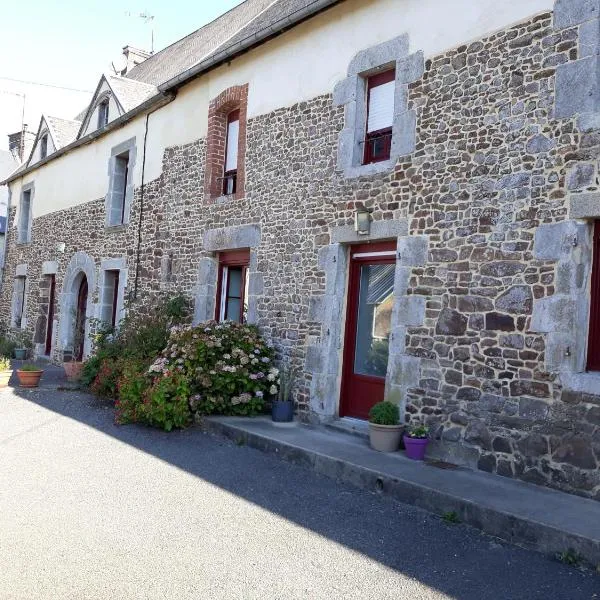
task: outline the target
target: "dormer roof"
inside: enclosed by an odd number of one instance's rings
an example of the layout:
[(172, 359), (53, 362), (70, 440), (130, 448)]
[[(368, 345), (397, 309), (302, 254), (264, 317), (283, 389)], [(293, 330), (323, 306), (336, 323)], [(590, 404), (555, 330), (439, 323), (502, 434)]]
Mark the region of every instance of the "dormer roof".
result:
[(34, 144), (32, 148), (29, 156), (25, 164), (28, 166), (32, 163), (32, 159), (40, 143), (41, 138), (44, 134), (48, 134), (52, 142), (53, 151), (48, 153), (50, 154), (69, 144), (76, 139), (77, 133), (81, 124), (79, 121), (64, 119), (43, 114), (40, 120)]

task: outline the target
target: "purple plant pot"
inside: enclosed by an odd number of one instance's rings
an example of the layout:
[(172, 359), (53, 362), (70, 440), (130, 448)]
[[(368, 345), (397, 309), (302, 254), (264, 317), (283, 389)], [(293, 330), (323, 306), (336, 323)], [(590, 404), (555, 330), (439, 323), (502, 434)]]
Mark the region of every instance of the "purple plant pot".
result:
[(406, 435), (404, 435), (403, 439), (406, 451), (406, 456), (412, 460), (416, 460), (423, 461), (425, 457), (426, 449), (429, 442), (428, 438), (421, 439), (419, 438), (412, 438)]

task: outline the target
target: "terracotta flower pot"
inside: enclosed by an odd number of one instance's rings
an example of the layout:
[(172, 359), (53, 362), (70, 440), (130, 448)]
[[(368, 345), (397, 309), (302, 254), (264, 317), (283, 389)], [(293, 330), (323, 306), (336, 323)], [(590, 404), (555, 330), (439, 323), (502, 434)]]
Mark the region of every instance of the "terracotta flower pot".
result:
[(28, 371), (17, 369), (17, 374), (19, 381), (21, 387), (30, 388), (34, 388), (39, 386), (39, 382), (41, 377), (43, 373), (43, 370), (32, 371)]
[(12, 370), (7, 370), (3, 371), (0, 371), (0, 388), (4, 388), (8, 386), (9, 381), (12, 374)]
[(404, 425), (381, 425), (373, 423), (369, 423), (370, 446), (374, 449), (381, 452), (393, 452), (398, 450), (404, 427)]
[(63, 367), (68, 381), (73, 382), (77, 381), (80, 379), (83, 367), (83, 362), (77, 361), (71, 361), (63, 363)]

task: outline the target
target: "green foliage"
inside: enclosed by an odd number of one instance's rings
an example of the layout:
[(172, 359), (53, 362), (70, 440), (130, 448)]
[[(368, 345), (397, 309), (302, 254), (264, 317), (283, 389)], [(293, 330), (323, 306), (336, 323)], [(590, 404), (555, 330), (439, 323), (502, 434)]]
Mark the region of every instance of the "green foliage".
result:
[(38, 367), (38, 366), (31, 364), (26, 364), (20, 367), (19, 366), (19, 370), (29, 372), (39, 372), (43, 370)]
[(31, 349), (33, 346), (32, 336), (31, 333), (25, 330), (18, 330), (12, 331), (8, 334), (8, 339), (14, 344), (14, 348), (23, 349)]
[(460, 523), (460, 520), (457, 513), (454, 511), (451, 511), (443, 513), (442, 518), (446, 523), (452, 524), (456, 524)]
[(8, 338), (4, 337), (0, 337), (0, 353), (2, 356), (6, 356), (10, 357), (14, 356), (14, 352), (17, 346), (17, 344), (12, 340)]
[(429, 437), (429, 427), (421, 424), (417, 424), (419, 425), (412, 426), (407, 433), (408, 437), (418, 439), (425, 439)]
[(573, 566), (579, 565), (582, 561), (582, 556), (573, 549), (570, 548), (558, 555), (558, 559), (565, 564)]
[(6, 371), (11, 369), (11, 359), (5, 356), (0, 356), (0, 371)]
[(285, 402), (293, 401), (292, 392), (297, 378), (298, 370), (284, 363), (281, 368), (279, 374), (279, 384), (278, 401)]
[(190, 385), (191, 396), (190, 403), (192, 410), (198, 414), (255, 415), (263, 411), (266, 396), (277, 396), (279, 371), (272, 365), (273, 351), (263, 340), (255, 326), (235, 323), (230, 321), (222, 323), (211, 321), (195, 327), (173, 327), (169, 342), (159, 358), (149, 367), (151, 373), (167, 376), (175, 372), (185, 375)]
[(91, 391), (96, 395), (106, 398), (116, 398), (117, 394), (117, 385), (121, 372), (122, 364), (118, 359), (110, 358), (105, 358), (100, 361), (100, 366), (91, 386)]
[(136, 361), (125, 361), (123, 365), (121, 375), (118, 381), (118, 398), (115, 404), (116, 410), (116, 421), (120, 424), (135, 423), (142, 419), (141, 407), (143, 403), (145, 394), (151, 383), (151, 378), (147, 372), (147, 366), (144, 362)]
[(399, 425), (399, 410), (397, 405), (389, 401), (383, 401), (374, 405), (369, 412), (369, 421), (372, 423), (382, 425)]
[(192, 416), (188, 402), (190, 392), (187, 377), (180, 373), (173, 373), (166, 377), (159, 377), (155, 379), (153, 385), (145, 392), (144, 401), (139, 408), (139, 420), (144, 423), (170, 431), (174, 428), (183, 428), (189, 424)]

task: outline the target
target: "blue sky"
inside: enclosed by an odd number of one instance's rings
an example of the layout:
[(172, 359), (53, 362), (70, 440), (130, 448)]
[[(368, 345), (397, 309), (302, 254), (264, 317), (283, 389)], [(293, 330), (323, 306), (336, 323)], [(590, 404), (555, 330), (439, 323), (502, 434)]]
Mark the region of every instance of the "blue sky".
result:
[[(15, 79), (83, 90), (94, 90), (102, 71), (110, 71), (111, 62), (120, 59), (122, 47), (129, 44), (146, 49), (150, 48), (151, 30), (154, 29), (155, 50), (160, 49), (195, 30), (238, 4), (241, 0), (102, 0), (63, 0), (56, 2), (37, 0), (22, 0), (3, 3), (2, 32), (0, 39), (0, 148), (6, 149), (6, 134), (20, 129), (24, 93), (26, 120), (31, 130), (37, 127), (42, 110), (52, 115), (67, 118), (73, 117), (89, 101), (89, 94), (73, 92), (11, 81)], [(151, 15), (155, 18), (149, 24), (137, 16), (142, 13)]]

